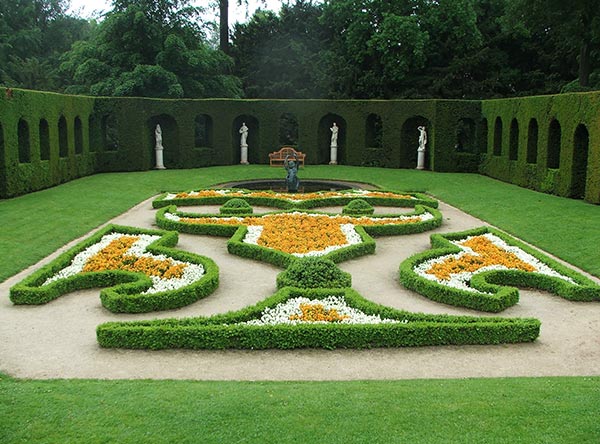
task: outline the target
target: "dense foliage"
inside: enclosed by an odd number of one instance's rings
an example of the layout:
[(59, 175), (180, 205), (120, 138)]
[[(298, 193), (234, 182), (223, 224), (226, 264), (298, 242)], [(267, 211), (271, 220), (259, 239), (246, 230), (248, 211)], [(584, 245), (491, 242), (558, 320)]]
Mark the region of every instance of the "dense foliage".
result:
[[(230, 43), (220, 32), (220, 50), (205, 33), (209, 26), (189, 0), (113, 0), (112, 9), (97, 21), (67, 15), (69, 0), (4, 0), (0, 6), (0, 81), (2, 85), (83, 94), (119, 96), (293, 98), (483, 98), (541, 94), (600, 88), (600, 11), (593, 0), (562, 2), (558, 0), (346, 0), (297, 0), (284, 3), (279, 13), (259, 9), (245, 24), (234, 24)], [(227, 25), (227, 0), (218, 3), (222, 27)]]

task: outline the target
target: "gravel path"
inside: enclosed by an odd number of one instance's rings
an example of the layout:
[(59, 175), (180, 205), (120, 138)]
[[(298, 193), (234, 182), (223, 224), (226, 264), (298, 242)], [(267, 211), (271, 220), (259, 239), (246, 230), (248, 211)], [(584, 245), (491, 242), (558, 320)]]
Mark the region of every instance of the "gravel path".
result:
[[(41, 306), (14, 306), (8, 299), (9, 288), (34, 270), (57, 256), (58, 252), (0, 285), (0, 370), (19, 378), (95, 378), (104, 379), (127, 378), (218, 380), (337, 380), (583, 375), (600, 375), (600, 303), (570, 302), (547, 293), (522, 289), (520, 303), (504, 311), (501, 316), (539, 318), (542, 322), (541, 335), (535, 343), (492, 346), (447, 346), (393, 349), (355, 350), (241, 351), (190, 351), (186, 350), (144, 351), (102, 349), (96, 343), (95, 326), (106, 321), (208, 315), (239, 309), (264, 299), (275, 291), (275, 278), (280, 268), (227, 254), (226, 239), (181, 234), (179, 248), (211, 257), (220, 267), (220, 286), (214, 294), (187, 307), (166, 312), (134, 315), (112, 314), (101, 306), (97, 290), (78, 291)], [(340, 267), (353, 275), (353, 287), (365, 297), (381, 304), (417, 312), (478, 315), (487, 316), (478, 312), (438, 304), (405, 289), (398, 283), (397, 272), (399, 265), (406, 257), (428, 248), (431, 231), (423, 234), (377, 238), (377, 254), (342, 263)], [(444, 216), (444, 224), (434, 232), (447, 233), (486, 224), (441, 202), (440, 209)], [(111, 222), (142, 227), (154, 227), (154, 212), (149, 199)]]

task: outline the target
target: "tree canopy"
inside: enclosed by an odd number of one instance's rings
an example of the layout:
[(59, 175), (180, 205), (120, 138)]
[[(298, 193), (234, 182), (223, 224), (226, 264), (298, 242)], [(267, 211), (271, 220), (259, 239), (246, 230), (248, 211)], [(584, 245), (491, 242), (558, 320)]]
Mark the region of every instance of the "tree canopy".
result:
[[(67, 14), (69, 0), (4, 0), (0, 5), (0, 81), (3, 85), (93, 95), (173, 97), (330, 98), (483, 98), (552, 93), (600, 88), (600, 12), (595, 0), (412, 0), (287, 0), (278, 13), (259, 9), (246, 23), (234, 25), (230, 38), (226, 10), (227, 0), (213, 1), (221, 13), (220, 41), (209, 35), (209, 25), (190, 0), (112, 0), (112, 9), (98, 20), (87, 20)], [(245, 0), (233, 0), (239, 5), (246, 5)]]

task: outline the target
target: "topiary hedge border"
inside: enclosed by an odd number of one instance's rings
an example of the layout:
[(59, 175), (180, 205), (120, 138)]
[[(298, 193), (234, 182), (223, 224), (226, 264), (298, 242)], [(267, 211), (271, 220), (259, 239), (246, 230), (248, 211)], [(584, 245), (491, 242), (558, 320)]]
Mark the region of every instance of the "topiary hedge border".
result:
[[(243, 240), (247, 232), (247, 227), (242, 225), (192, 224), (172, 220), (165, 217), (166, 213), (174, 214), (181, 217), (230, 217), (224, 215), (187, 213), (178, 211), (175, 205), (160, 209), (156, 215), (157, 226), (167, 230), (173, 230), (190, 234), (232, 237), (227, 243), (228, 252), (246, 258), (258, 260), (282, 267), (286, 267), (297, 258), (294, 255), (252, 244), (244, 243)], [(375, 226), (356, 226), (356, 230), (363, 241), (359, 244), (352, 245), (330, 252), (322, 257), (337, 263), (375, 252), (376, 246), (375, 242), (370, 235), (380, 236), (413, 234), (430, 230), (439, 227), (442, 222), (442, 216), (439, 211), (428, 207), (417, 205), (414, 212), (406, 215), (419, 215), (429, 212), (435, 217), (426, 221), (408, 224), (395, 224)], [(398, 215), (377, 215), (381, 218), (394, 217)], [(279, 214), (283, 212), (275, 212), (262, 215)], [(310, 212), (310, 214), (326, 214), (328, 213)], [(293, 212), (289, 210), (282, 213)]]
[[(569, 300), (578, 301), (589, 301), (600, 300), (600, 287), (593, 281), (533, 248), (498, 230), (488, 227), (480, 227), (466, 231), (444, 234), (432, 234), (430, 238), (432, 249), (412, 256), (401, 263), (399, 273), (400, 281), (405, 287), (437, 302), (489, 312), (499, 312), (519, 302), (519, 290), (511, 286), (530, 287), (550, 292)], [(420, 276), (413, 270), (422, 262), (445, 255), (458, 253), (463, 250), (450, 242), (481, 234), (492, 233), (510, 245), (518, 247), (558, 272), (574, 280), (578, 285), (571, 284), (561, 279), (535, 273), (516, 270), (492, 270), (475, 274), (471, 281), (471, 287), (490, 294), (475, 293), (443, 285)]]
[[(206, 257), (174, 249), (178, 241), (178, 232), (153, 230), (114, 225), (109, 225), (65, 252), (51, 262), (30, 275), (10, 289), (10, 298), (13, 303), (19, 305), (35, 305), (44, 304), (70, 292), (89, 288), (106, 287), (100, 293), (101, 304), (110, 311), (117, 313), (138, 313), (179, 308), (190, 304), (210, 294), (217, 288), (219, 283), (218, 268), (214, 261)], [(152, 280), (143, 273), (114, 270), (80, 273), (73, 276), (55, 281), (47, 285), (41, 286), (46, 280), (71, 263), (77, 254), (100, 241), (103, 236), (112, 233), (157, 235), (162, 236), (147, 247), (147, 251), (157, 255), (161, 254), (171, 258), (204, 266), (205, 275), (195, 283), (179, 289), (148, 294), (141, 293), (152, 286)]]
[[(299, 202), (294, 202), (274, 196), (272, 198), (268, 197), (236, 196), (234, 197), (245, 200), (252, 205), (265, 206), (287, 210), (296, 209), (309, 209), (327, 206), (344, 206), (348, 204), (353, 200), (359, 198), (364, 200), (373, 205), (392, 207), (415, 207), (418, 205), (423, 205), (432, 208), (438, 208), (438, 201), (422, 193), (411, 193), (402, 193), (403, 194), (413, 196), (414, 199), (391, 198), (360, 196), (355, 195), (347, 197), (314, 199), (307, 200)], [(222, 205), (232, 198), (231, 196), (202, 197), (166, 199), (165, 198), (169, 193), (163, 193), (152, 202), (153, 208), (160, 208), (173, 205), (182, 206), (209, 205)], [(233, 189), (234, 191), (252, 193), (254, 190), (238, 189)], [(378, 192), (387, 192), (397, 194), (401, 194), (394, 191), (376, 190)], [(201, 189), (193, 191), (203, 191)]]
[[(379, 305), (365, 299), (353, 289), (304, 289), (285, 287), (267, 299), (253, 306), (234, 312), (206, 317), (127, 322), (111, 322), (99, 325), (96, 332), (100, 346), (107, 348), (148, 349), (154, 350), (179, 348), (188, 349), (286, 349), (313, 348), (336, 349), (340, 348), (359, 349), (382, 347), (409, 347), (413, 346), (491, 344), (532, 342), (539, 336), (540, 320), (528, 318), (481, 318), (465, 316), (435, 315), (411, 313)], [(321, 299), (332, 295), (344, 298), (349, 305), (367, 314), (379, 315), (383, 318), (409, 321), (407, 323), (387, 324), (347, 324), (335, 323), (325, 324), (269, 325), (264, 326), (244, 325), (239, 323), (258, 318), (265, 308), (275, 306), (291, 298), (302, 296), (314, 299)]]

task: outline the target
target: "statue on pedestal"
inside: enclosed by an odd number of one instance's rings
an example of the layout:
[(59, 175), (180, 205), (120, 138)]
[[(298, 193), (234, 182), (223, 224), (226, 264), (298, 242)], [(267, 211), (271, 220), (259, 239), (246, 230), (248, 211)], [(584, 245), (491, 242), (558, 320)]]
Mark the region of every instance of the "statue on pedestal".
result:
[(337, 146), (338, 134), (339, 128), (335, 122), (334, 122), (332, 127), (330, 129), (331, 133), (330, 154), (330, 160), (329, 164), (333, 165), (337, 164)]
[(162, 144), (162, 130), (159, 123), (155, 128), (155, 156), (156, 162), (155, 169), (166, 169), (163, 162), (163, 152), (164, 148)]
[(240, 164), (248, 164), (248, 148), (247, 139), (249, 130), (244, 121), (238, 132), (241, 134), (240, 140), (241, 158)]
[(287, 171), (286, 182), (288, 192), (297, 192), (299, 187), (299, 180), (297, 176), (298, 168), (298, 159), (295, 153), (293, 159), (289, 160), (290, 156), (291, 155), (287, 155), (284, 160), (284, 167)]
[(420, 134), (419, 135), (419, 146), (417, 150), (418, 154), (417, 165), (416, 169), (421, 170), (425, 168), (425, 153), (427, 141), (427, 135), (425, 126), (420, 126), (417, 128)]

